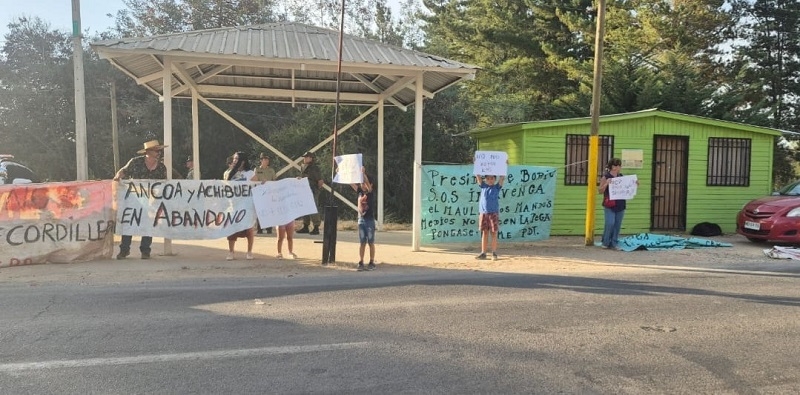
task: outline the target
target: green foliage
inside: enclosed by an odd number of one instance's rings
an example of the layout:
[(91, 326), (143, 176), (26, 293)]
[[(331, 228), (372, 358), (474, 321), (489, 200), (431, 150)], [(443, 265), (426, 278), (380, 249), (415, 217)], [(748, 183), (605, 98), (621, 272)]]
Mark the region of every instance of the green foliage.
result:
[[(351, 0), (345, 10), (346, 32), (395, 45), (413, 48), (482, 67), (475, 80), (444, 91), (425, 101), (422, 158), (424, 162), (467, 163), (475, 147), (465, 133), (472, 128), (502, 123), (588, 116), (592, 93), (596, 13), (590, 0), (405, 0), (397, 16), (385, 0)], [(608, 114), (654, 108), (789, 130), (800, 130), (800, 2), (785, 0), (607, 0), (601, 113)], [(70, 36), (35, 18), (12, 22), (0, 55), (0, 132), (4, 138), (2, 152), (14, 154), (48, 180), (66, 180), (74, 178), (74, 99)], [(115, 28), (95, 38), (130, 37), (290, 20), (339, 29), (340, 0), (124, 0), (128, 8), (117, 13)], [(163, 116), (158, 98), (88, 50), (84, 52), (90, 175), (108, 179), (115, 172), (111, 150), (110, 88), (116, 86), (121, 160), (123, 164), (149, 138), (162, 138)], [(335, 112), (332, 106), (293, 107), (283, 104), (214, 102), (265, 141), (294, 159), (333, 133)], [(385, 112), (385, 183), (388, 215), (404, 221), (411, 220), (414, 146), (414, 112), (388, 107)], [(229, 154), (241, 149), (254, 157), (266, 149), (202, 103), (199, 111), (202, 174), (207, 178), (220, 178)], [(377, 175), (377, 111), (337, 138), (336, 154), (363, 153), (368, 170)], [(187, 100), (173, 100), (173, 168), (184, 173), (183, 161), (191, 152), (191, 103)], [(796, 151), (776, 144), (774, 181), (779, 186), (794, 178)], [(326, 180), (331, 177), (332, 144), (325, 144), (317, 153)], [(342, 107), (337, 124), (340, 128), (364, 112), (364, 108)], [(351, 188), (335, 186), (336, 191), (352, 198)], [(288, 164), (273, 155), (276, 170)]]
[(52, 30), (46, 22), (36, 17), (31, 19), (21, 18), (9, 25), (9, 32), (5, 36), (5, 43), (2, 48), (2, 61), (0, 65), (0, 128), (3, 138), (1, 152), (15, 155), (21, 162), (30, 166), (40, 178), (59, 180), (76, 175), (74, 142), (75, 130), (73, 120), (74, 104), (70, 35)]

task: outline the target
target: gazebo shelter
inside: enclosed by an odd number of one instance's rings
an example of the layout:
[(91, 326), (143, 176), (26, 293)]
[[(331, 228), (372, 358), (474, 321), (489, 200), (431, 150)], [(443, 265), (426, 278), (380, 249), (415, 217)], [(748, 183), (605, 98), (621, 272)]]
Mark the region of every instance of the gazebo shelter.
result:
[[(337, 89), (339, 32), (302, 24), (285, 22), (252, 26), (211, 29), (147, 37), (105, 40), (91, 43), (94, 51), (163, 101), (164, 133), (165, 161), (172, 164), (172, 101), (164, 98), (192, 100), (193, 136), (193, 156), (198, 159), (200, 131), (198, 107), (200, 101), (288, 163), (278, 174), (300, 166), (301, 158), (290, 158), (215, 105), (212, 101), (227, 100), (331, 105), (336, 103)], [(378, 111), (378, 223), (383, 224), (384, 108), (391, 105), (406, 111), (413, 103), (415, 114), (414, 131), (413, 224), (412, 251), (420, 250), (421, 218), (421, 172), (423, 100), (433, 98), (436, 93), (463, 80), (473, 79), (479, 67), (344, 34), (343, 39), (339, 101), (342, 105), (369, 106), (368, 110), (339, 129), (337, 135), (349, 129), (374, 111)], [(314, 152), (334, 139), (332, 135), (309, 149)], [(200, 162), (195, 160), (195, 175), (200, 174)], [(345, 201), (351, 208), (356, 209), (352, 202)], [(167, 166), (170, 179), (172, 166)]]

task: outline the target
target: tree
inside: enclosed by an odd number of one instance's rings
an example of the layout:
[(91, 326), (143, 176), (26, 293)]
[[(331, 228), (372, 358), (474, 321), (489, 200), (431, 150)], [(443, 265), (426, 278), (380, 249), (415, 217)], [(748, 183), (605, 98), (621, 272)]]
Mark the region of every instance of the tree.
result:
[(590, 18), (584, 12), (592, 2), (588, 0), (557, 1), (475, 0), (454, 1), (436, 0), (424, 0), (424, 5), (433, 13), (425, 17), (426, 45), (438, 54), (478, 66), (483, 69), (473, 83), (469, 84), (466, 94), (479, 125), (550, 118), (554, 114), (553, 102), (578, 90), (578, 83), (559, 62), (569, 57), (580, 63), (589, 58), (591, 46), (583, 41), (581, 37), (572, 33), (564, 22), (564, 18)]
[(36, 17), (30, 19), (23, 17), (8, 25), (9, 31), (5, 36), (0, 65), (0, 125), (4, 138), (2, 150), (15, 155), (23, 163), (29, 165), (42, 180), (75, 179), (74, 120), (74, 103), (70, 41), (69, 35), (51, 29), (47, 23)]
[(136, 37), (224, 27), (243, 26), (273, 22), (281, 18), (275, 11), (275, 2), (268, 0), (123, 0), (128, 9), (117, 11), (115, 33), (120, 36)]

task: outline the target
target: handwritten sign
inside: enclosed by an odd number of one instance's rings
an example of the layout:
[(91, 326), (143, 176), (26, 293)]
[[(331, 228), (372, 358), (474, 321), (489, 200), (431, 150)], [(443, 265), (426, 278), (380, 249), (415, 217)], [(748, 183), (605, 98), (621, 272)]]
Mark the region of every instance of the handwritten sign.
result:
[(143, 235), (176, 239), (212, 239), (225, 237), (236, 232), (255, 226), (255, 209), (252, 197), (253, 184), (248, 182), (233, 182), (214, 180), (127, 180), (119, 183), (117, 187), (117, 233), (123, 235)]
[(494, 175), (498, 176), (508, 174), (507, 164), (508, 156), (506, 152), (498, 151), (476, 151), (474, 158), (473, 174), (482, 175)]
[(636, 175), (632, 175), (628, 176), (616, 177), (609, 180), (609, 198), (613, 200), (630, 200), (636, 195), (638, 187), (638, 179)]
[(285, 225), (295, 219), (305, 215), (316, 213), (317, 209), (314, 200), (307, 178), (300, 179), (292, 178), (282, 179), (282, 180), (264, 183), (253, 188), (253, 199), (260, 226), (265, 227)]
[(31, 184), (22, 186), (10, 185), (0, 186), (0, 267), (47, 263), (64, 263), (111, 257), (113, 246), (114, 222), (111, 181), (59, 183)]
[(336, 156), (335, 160), (337, 164), (337, 172), (332, 181), (337, 183), (350, 184), (362, 182), (362, 154), (352, 154), (348, 155)]
[[(481, 233), (478, 227), (480, 187), (475, 180), (474, 169), (469, 165), (427, 165), (423, 167), (422, 187), (423, 195), (422, 199), (421, 240), (422, 244), (462, 242), (475, 242), (480, 240)], [(497, 239), (515, 241), (535, 241), (549, 238), (552, 219), (554, 197), (556, 182), (556, 169), (551, 167), (529, 166), (509, 166), (507, 176), (500, 193), (500, 229)]]

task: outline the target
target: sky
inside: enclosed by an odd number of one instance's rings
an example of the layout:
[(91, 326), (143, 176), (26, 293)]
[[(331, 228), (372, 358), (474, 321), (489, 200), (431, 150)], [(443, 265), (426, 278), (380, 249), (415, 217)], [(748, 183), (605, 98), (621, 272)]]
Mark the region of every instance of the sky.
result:
[[(72, 33), (72, 0), (0, 0), (0, 41), (8, 31), (7, 25), (11, 22), (22, 16), (30, 17), (37, 16), (50, 24), (51, 29), (57, 29), (68, 33)], [(82, 32), (88, 30), (92, 33), (104, 31), (114, 24), (114, 16), (117, 11), (126, 8), (122, 0), (80, 0)], [(112, 14), (111, 18), (105, 14)]]
[[(11, 22), (22, 16), (30, 17), (37, 16), (50, 24), (51, 29), (56, 29), (68, 33), (72, 33), (72, 0), (0, 0), (0, 42), (4, 41), (3, 37), (8, 31), (7, 25)], [(114, 24), (114, 17), (117, 11), (126, 8), (122, 0), (80, 0), (82, 31), (89, 30), (90, 34), (105, 31)], [(391, 0), (387, 2), (396, 10), (399, 6), (399, 0)], [(106, 15), (111, 13), (111, 17)]]

